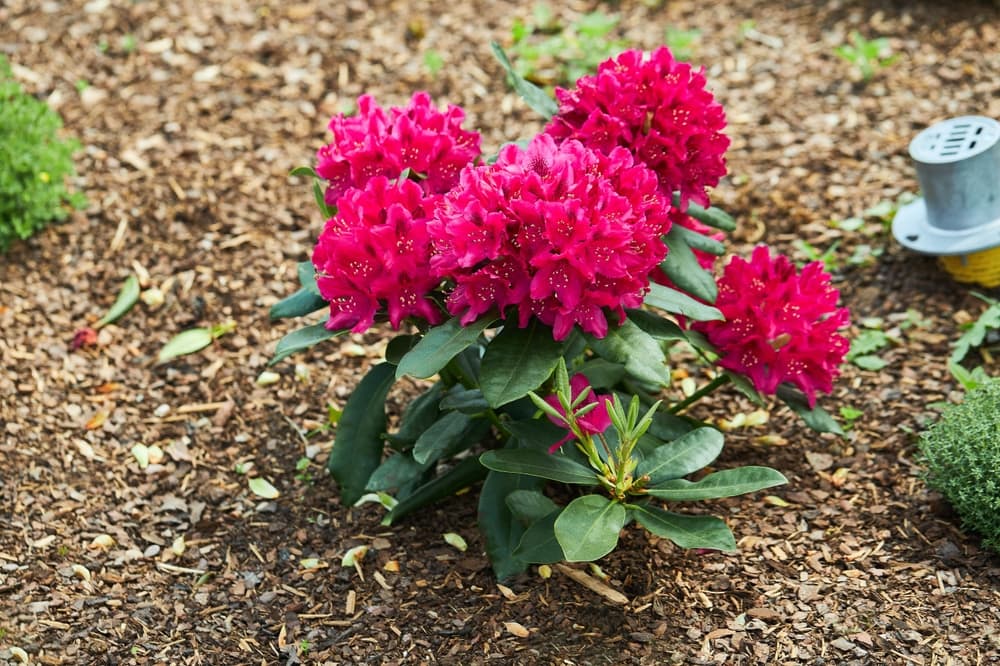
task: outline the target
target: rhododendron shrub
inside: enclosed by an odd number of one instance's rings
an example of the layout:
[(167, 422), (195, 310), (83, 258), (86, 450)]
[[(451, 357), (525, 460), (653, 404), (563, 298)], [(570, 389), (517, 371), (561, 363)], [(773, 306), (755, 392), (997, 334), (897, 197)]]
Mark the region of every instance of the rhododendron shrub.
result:
[[(428, 504), (471, 487), (480, 487), (478, 521), (493, 568), (501, 579), (536, 563), (595, 560), (613, 550), (625, 525), (634, 522), (683, 548), (735, 551), (734, 535), (720, 517), (675, 512), (685, 502), (744, 494), (786, 482), (780, 472), (764, 467), (732, 467), (696, 477), (723, 449), (723, 434), (690, 413), (693, 403), (730, 382), (755, 401), (774, 393), (818, 430), (837, 431), (837, 425), (817, 404), (817, 393), (830, 391), (846, 349), (847, 311), (837, 307), (838, 294), (818, 263), (798, 269), (763, 246), (747, 261), (734, 257), (716, 280), (713, 270), (734, 220), (709, 203), (708, 192), (725, 173), (724, 113), (707, 88), (703, 72), (675, 60), (667, 49), (625, 52), (553, 99), (515, 74), (503, 51), (493, 47), (516, 89), (548, 122), (544, 132), (483, 157), (478, 133), (463, 127), (464, 113), (454, 106), (440, 110), (425, 93), (416, 93), (405, 107), (381, 108), (369, 95), (359, 99), (357, 115), (332, 119), (333, 141), (318, 151), (316, 165), (292, 172), (312, 179), (317, 202), (326, 219), (310, 259), (298, 265), (299, 291), (271, 307), (273, 319), (321, 314), (314, 322), (283, 337), (271, 363), (328, 339), (352, 333), (395, 331), (381, 363), (372, 366), (345, 403), (327, 465), (347, 506), (377, 500), (388, 510), (383, 523), (392, 524)], [(702, 387), (678, 392), (670, 366), (674, 345), (695, 350), (704, 367), (684, 370), (703, 378)], [(384, 401), (395, 383), (406, 375), (425, 386), (390, 428)], [(576, 484), (587, 490), (562, 507), (544, 491), (548, 483)]]

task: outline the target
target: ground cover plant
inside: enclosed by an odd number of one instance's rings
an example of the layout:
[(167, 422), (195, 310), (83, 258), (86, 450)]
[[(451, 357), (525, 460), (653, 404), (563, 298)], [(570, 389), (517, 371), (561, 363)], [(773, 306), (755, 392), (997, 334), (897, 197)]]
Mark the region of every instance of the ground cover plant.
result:
[(13, 241), (28, 238), (52, 221), (65, 219), (71, 209), (83, 207), (86, 203), (82, 194), (68, 190), (66, 179), (74, 174), (73, 153), (80, 147), (77, 142), (58, 135), (62, 124), (60, 117), (45, 104), (26, 93), (14, 79), (8, 59), (0, 54), (0, 252), (7, 250)]
[[(734, 467), (687, 480), (714, 461), (723, 448), (723, 433), (682, 413), (696, 401), (732, 381), (760, 404), (760, 393), (782, 396), (820, 430), (841, 431), (816, 402), (817, 392), (830, 392), (846, 353), (848, 316), (819, 261), (797, 270), (790, 260), (758, 245), (749, 261), (734, 257), (717, 281), (710, 271), (734, 220), (709, 204), (708, 191), (724, 174), (724, 112), (705, 87), (705, 76), (661, 46), (650, 54), (628, 49), (552, 98), (518, 74), (497, 44), (495, 53), (525, 101), (549, 122), (542, 133), (483, 160), (478, 133), (463, 129), (464, 112), (453, 105), (441, 113), (425, 93), (416, 93), (406, 107), (384, 110), (368, 95), (358, 99), (358, 116), (336, 115), (329, 124), (335, 140), (318, 151), (316, 165), (293, 173), (312, 177), (316, 203), (328, 219), (311, 258), (298, 269), (301, 289), (271, 309), (273, 319), (327, 312), (327, 319), (290, 333), (278, 344), (274, 362), (314, 344), (387, 321), (393, 329), (409, 328), (388, 343), (385, 362), (371, 368), (345, 405), (328, 465), (346, 506), (371, 498), (387, 506), (385, 525), (482, 480), (477, 521), (498, 578), (520, 573), (530, 564), (598, 560), (616, 548), (621, 530), (632, 521), (682, 547), (734, 551), (737, 543), (723, 519), (664, 510), (662, 505), (734, 496), (786, 483), (781, 473), (764, 466)], [(695, 350), (712, 368), (704, 385), (678, 400), (664, 400), (663, 389), (670, 385), (669, 350), (680, 342)], [(396, 430), (389, 432), (384, 403), (394, 381), (406, 376), (435, 381), (407, 407)], [(560, 506), (545, 493), (545, 480), (582, 486), (589, 491)]]

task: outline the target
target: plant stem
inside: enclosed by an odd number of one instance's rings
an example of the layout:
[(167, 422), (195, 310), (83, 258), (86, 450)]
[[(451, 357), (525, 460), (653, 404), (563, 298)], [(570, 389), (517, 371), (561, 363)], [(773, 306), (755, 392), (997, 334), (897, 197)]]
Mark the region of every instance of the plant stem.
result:
[(699, 400), (703, 397), (711, 393), (720, 387), (730, 382), (730, 377), (726, 374), (721, 374), (716, 376), (713, 380), (695, 392), (690, 396), (670, 407), (667, 411), (673, 414), (677, 414)]

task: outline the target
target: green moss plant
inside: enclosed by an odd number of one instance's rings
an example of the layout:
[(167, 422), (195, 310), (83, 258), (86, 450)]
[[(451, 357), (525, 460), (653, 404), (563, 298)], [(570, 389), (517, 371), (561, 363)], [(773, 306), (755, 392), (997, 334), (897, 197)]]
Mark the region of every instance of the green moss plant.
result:
[(938, 421), (922, 435), (919, 445), (927, 470), (925, 476), (928, 485), (942, 493), (962, 519), (964, 528), (977, 532), (983, 537), (983, 546), (1000, 553), (1000, 379), (993, 379), (968, 392), (963, 403), (949, 406)]
[(44, 103), (27, 94), (13, 78), (10, 64), (0, 55), (0, 252), (5, 252), (14, 240), (28, 238), (53, 220), (65, 219), (72, 207), (81, 208), (87, 203), (81, 194), (68, 192), (65, 179), (74, 173), (72, 155), (80, 147), (76, 141), (58, 137), (62, 122), (60, 116)]

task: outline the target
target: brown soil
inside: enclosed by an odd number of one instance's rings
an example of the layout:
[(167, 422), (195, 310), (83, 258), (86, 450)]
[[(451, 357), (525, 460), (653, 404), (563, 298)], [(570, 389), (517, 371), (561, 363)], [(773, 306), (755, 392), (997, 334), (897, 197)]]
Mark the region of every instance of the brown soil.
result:
[[(702, 30), (694, 51), (730, 117), (731, 173), (714, 198), (741, 221), (736, 250), (762, 239), (798, 256), (796, 238), (823, 249), (839, 239), (837, 280), (856, 320), (882, 316), (895, 341), (880, 373), (848, 367), (828, 405), (864, 410), (846, 439), (815, 435), (777, 406), (766, 425), (732, 432), (721, 464), (769, 463), (791, 479), (774, 493), (718, 502), (707, 509), (726, 517), (741, 543), (740, 555), (686, 553), (630, 527), (619, 550), (599, 563), (609, 586), (629, 598), (617, 606), (557, 569), (549, 580), (533, 572), (497, 587), (474, 526), (474, 493), (445, 502), (393, 529), (380, 528), (377, 509), (343, 510), (321, 468), (332, 436), (299, 434), (324, 422), (327, 402), (341, 407), (364, 367), (382, 353), (381, 332), (322, 347), (277, 366), (279, 384), (255, 386), (275, 343), (291, 326), (267, 322), (267, 307), (294, 288), (294, 263), (305, 258), (321, 225), (306, 185), (286, 176), (324, 141), (326, 119), (366, 91), (388, 104), (403, 102), (416, 88), (465, 107), (490, 149), (539, 128), (520, 102), (506, 90), (486, 42), (508, 37), (513, 18), (530, 16), (530, 3), (345, 0), (321, 2), (7, 0), (0, 3), (0, 44), (26, 88), (56, 107), (85, 146), (77, 164), (91, 208), (13, 248), (0, 262), (0, 661), (18, 663), (18, 647), (40, 664), (337, 664), (360, 663), (660, 664), (986, 664), (1000, 655), (1000, 568), (918, 478), (913, 436), (936, 414), (929, 404), (960, 397), (944, 362), (960, 323), (981, 305), (928, 261), (900, 251), (877, 221), (849, 235), (828, 224), (917, 188), (906, 145), (918, 129), (947, 117), (971, 112), (1000, 118), (1000, 11), (988, 2), (856, 1), (774, 3), (763, 0), (620, 2), (624, 37), (645, 49), (659, 44), (666, 25)], [(140, 304), (117, 324), (101, 330), (97, 347), (71, 351), (72, 333), (106, 311), (126, 275), (137, 270), (167, 293), (161, 308)], [(832, 51), (851, 29), (888, 38), (900, 59), (864, 85)], [(155, 353), (178, 330), (230, 320), (238, 327), (204, 352), (154, 367)], [(237, 467), (270, 480), (282, 493), (274, 502), (253, 496)], [(141, 470), (130, 451), (137, 443), (164, 448), (164, 461)], [(728, 394), (701, 409), (706, 418), (750, 407)], [(373, 547), (358, 569), (340, 567), (345, 550), (362, 543)], [(421, 63), (432, 48), (447, 65), (436, 78)], [(446, 531), (460, 532), (470, 546), (463, 554), (441, 540)], [(883, 252), (858, 264), (847, 261), (861, 243)], [(566, 20), (598, 4), (573, 1), (557, 13)], [(308, 367), (308, 381), (296, 379), (295, 363)], [(294, 468), (301, 457), (313, 458), (304, 474)]]

